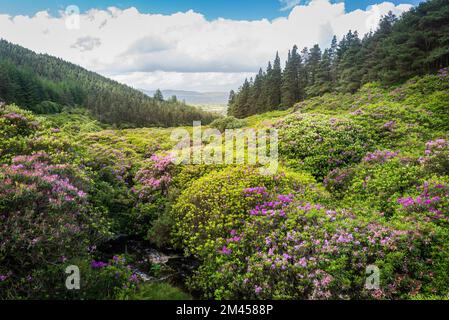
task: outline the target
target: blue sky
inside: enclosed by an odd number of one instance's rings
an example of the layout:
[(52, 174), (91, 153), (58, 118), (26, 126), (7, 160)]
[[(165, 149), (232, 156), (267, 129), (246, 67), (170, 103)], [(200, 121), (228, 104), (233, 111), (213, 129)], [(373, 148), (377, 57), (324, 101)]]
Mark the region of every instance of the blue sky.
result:
[[(169, 14), (180, 11), (184, 12), (192, 9), (196, 12), (203, 14), (208, 20), (221, 17), (238, 20), (242, 19), (247, 20), (252, 20), (264, 18), (271, 19), (282, 16), (288, 15), (289, 10), (281, 10), (284, 6), (282, 2), (305, 3), (309, 0), (208, 0), (135, 0), (123, 1), (99, 0), (95, 1), (87, 0), (73, 0), (69, 1), (59, 0), (17, 0), (13, 1), (9, 0), (0, 0), (0, 13), (6, 13), (12, 15), (24, 14), (25, 15), (34, 15), (37, 11), (47, 10), (51, 13), (54, 14), (72, 4), (77, 5), (83, 12), (92, 8), (106, 9), (108, 7), (113, 6), (124, 9), (133, 6), (143, 13), (154, 13)], [(358, 9), (366, 9), (367, 6), (382, 2), (379, 0), (345, 0), (346, 10), (351, 11)], [(406, 3), (415, 5), (423, 0), (387, 0), (395, 4)], [(333, 2), (340, 2), (344, 0), (333, 0)]]
[[(340, 39), (350, 30), (357, 31), (362, 35), (376, 29), (381, 17), (391, 11), (399, 16), (417, 4), (420, 0), (346, 0), (345, 7), (340, 4), (340, 0), (125, 0), (114, 1), (110, 0), (0, 0), (0, 37), (40, 53), (45, 53), (59, 57), (136, 88), (151, 90), (158, 88), (210, 92), (236, 90), (245, 78), (251, 77), (279, 52), (282, 60), (286, 58), (288, 51), (295, 44), (302, 48), (318, 44), (323, 48), (328, 47), (334, 34)], [(58, 11), (64, 11), (71, 4), (79, 7), (81, 14), (58, 15)], [(227, 20), (217, 20), (220, 16)]]

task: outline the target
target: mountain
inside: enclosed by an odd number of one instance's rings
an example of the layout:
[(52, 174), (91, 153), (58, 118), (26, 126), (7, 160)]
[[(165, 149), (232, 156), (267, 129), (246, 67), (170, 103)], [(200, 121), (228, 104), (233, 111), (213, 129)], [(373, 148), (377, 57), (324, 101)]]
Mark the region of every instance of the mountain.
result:
[[(199, 92), (195, 91), (173, 90), (162, 90), (162, 93), (165, 98), (176, 96), (179, 101), (184, 101), (188, 104), (193, 105), (227, 105), (228, 101), (229, 94), (226, 92)], [(141, 90), (145, 93), (151, 96), (153, 96), (156, 90)]]
[(64, 107), (84, 106), (99, 120), (106, 123), (127, 127), (189, 125), (195, 120), (200, 120), (204, 123), (210, 123), (216, 116), (178, 101), (165, 101), (161, 99), (153, 99), (140, 91), (107, 78), (61, 59), (44, 54), (37, 54), (32, 51), (4, 40), (0, 38), (0, 99), (8, 103), (15, 103), (37, 113), (54, 113), (59, 111)]

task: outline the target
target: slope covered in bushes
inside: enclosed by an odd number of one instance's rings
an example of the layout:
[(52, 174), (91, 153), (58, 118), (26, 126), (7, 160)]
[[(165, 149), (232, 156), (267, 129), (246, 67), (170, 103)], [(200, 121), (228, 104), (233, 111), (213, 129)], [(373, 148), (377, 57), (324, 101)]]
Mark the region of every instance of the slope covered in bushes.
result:
[[(262, 175), (255, 165), (176, 165), (171, 162), (171, 129), (148, 128), (116, 130), (93, 119), (83, 112), (38, 116), (14, 106), (6, 106), (0, 110), (0, 298), (76, 298), (121, 299), (161, 297), (155, 290), (161, 287), (168, 297), (185, 296), (165, 285), (144, 284), (137, 269), (156, 275), (166, 271), (166, 266), (134, 256), (103, 255), (99, 249), (102, 243), (115, 236), (125, 234), (135, 239), (146, 240), (154, 247), (175, 249), (196, 261), (192, 273), (185, 279), (184, 288), (200, 297), (216, 299), (411, 299), (447, 298), (449, 291), (449, 210), (449, 148), (448, 123), (449, 79), (446, 73), (413, 78), (401, 86), (386, 89), (375, 83), (367, 84), (354, 94), (330, 93), (301, 102), (290, 109), (253, 116), (241, 121), (230, 118), (212, 125), (222, 131), (228, 127), (277, 128), (279, 135), (279, 171), (273, 176)], [(68, 264), (78, 265), (85, 276), (82, 290), (75, 295), (65, 289), (61, 276)], [(380, 287), (374, 291), (365, 287), (366, 267), (372, 265), (380, 270)]]

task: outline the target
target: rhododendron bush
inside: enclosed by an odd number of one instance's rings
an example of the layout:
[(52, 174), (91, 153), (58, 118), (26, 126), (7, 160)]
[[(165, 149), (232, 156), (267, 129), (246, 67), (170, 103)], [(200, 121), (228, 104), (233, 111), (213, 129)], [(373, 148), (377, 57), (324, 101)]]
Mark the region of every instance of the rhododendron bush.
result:
[(49, 158), (45, 153), (37, 153), (30, 156), (16, 156), (10, 165), (1, 165), (0, 170), (0, 263), (1, 273), (17, 281), (22, 277), (26, 277), (32, 274), (36, 269), (45, 268), (51, 265), (61, 263), (87, 252), (88, 246), (101, 238), (104, 231), (102, 224), (102, 217), (93, 213), (89, 209), (87, 193), (83, 189), (87, 182), (77, 175), (76, 170), (68, 165), (52, 165)]
[(363, 128), (351, 120), (343, 118), (335, 118), (314, 114), (308, 115), (306, 114), (296, 113), (278, 122), (276, 127), (279, 131), (280, 136), (279, 141), (280, 154), (288, 160), (292, 165), (309, 171), (316, 177), (322, 179), (330, 171), (338, 167), (346, 166), (359, 161), (370, 146), (370, 140), (368, 135)]
[(430, 183), (426, 181), (423, 185), (417, 188), (419, 194), (414, 196), (407, 196), (400, 198), (397, 200), (406, 216), (413, 215), (418, 218), (428, 221), (432, 221), (438, 224), (444, 224), (448, 225), (449, 219), (449, 184), (445, 182), (431, 181)]
[[(277, 129), (279, 134), (278, 171), (272, 175), (263, 175), (256, 164), (174, 164), (171, 156), (175, 143), (171, 128), (115, 128), (93, 119), (89, 112), (66, 108), (59, 114), (37, 115), (16, 106), (0, 106), (0, 299), (116, 299), (164, 297), (163, 287), (185, 291), (182, 296), (215, 299), (445, 299), (449, 297), (449, 122), (447, 69), (438, 75), (416, 78), (393, 88), (385, 88), (376, 83), (366, 84), (355, 94), (334, 93), (308, 99), (287, 110), (276, 110), (242, 119), (219, 118), (212, 126), (223, 130), (229, 127), (248, 127), (252, 129)], [(65, 286), (65, 267), (77, 265), (81, 273), (81, 290), (69, 291)], [(367, 269), (379, 271), (379, 287), (367, 286)], [(210, 145), (210, 141), (203, 141), (203, 147)], [(146, 278), (152, 285), (142, 284)]]
[[(251, 204), (262, 195), (265, 189), (258, 189), (244, 197), (242, 190), (256, 186), (261, 185), (268, 190), (294, 190), (301, 193), (306, 197), (314, 197), (316, 192), (313, 188), (314, 179), (310, 175), (281, 172), (275, 176), (267, 176), (260, 174), (258, 168), (246, 167), (231, 167), (223, 170), (212, 172), (194, 182), (180, 195), (172, 209), (175, 222), (175, 236), (188, 254), (206, 254), (212, 242), (226, 236), (231, 230), (245, 222), (246, 211), (250, 209)], [(311, 185), (306, 187), (307, 183)]]
[(443, 175), (449, 173), (449, 140), (441, 139), (437, 139), (434, 141), (430, 141), (426, 143), (426, 148), (424, 156), (419, 159), (421, 163), (427, 171)]
[(401, 155), (399, 152), (394, 152), (386, 150), (372, 153), (368, 153), (357, 167), (352, 178), (345, 183), (347, 183), (344, 201), (349, 204), (361, 203), (362, 205), (374, 208), (385, 214), (392, 214), (396, 205), (395, 199), (403, 194), (407, 190), (414, 188), (421, 175), (420, 168), (417, 161)]
[[(433, 264), (448, 263), (447, 256), (441, 260), (432, 260), (432, 253), (428, 247), (430, 242), (437, 243), (432, 226), (386, 220), (380, 217), (361, 218), (346, 210), (338, 211), (327, 209), (321, 205), (308, 203), (292, 195), (278, 195), (274, 197), (266, 193), (264, 187), (244, 191), (261, 195), (260, 200), (248, 213), (244, 223), (237, 229), (230, 230), (227, 237), (217, 240), (209, 239), (211, 244), (207, 259), (190, 282), (193, 287), (206, 293), (207, 297), (223, 299), (235, 298), (256, 299), (342, 299), (356, 298), (369, 299), (403, 298), (417, 293), (424, 287), (428, 288), (433, 276)], [(375, 265), (382, 270), (381, 284), (378, 290), (367, 290), (365, 286), (366, 267), (370, 265)]]

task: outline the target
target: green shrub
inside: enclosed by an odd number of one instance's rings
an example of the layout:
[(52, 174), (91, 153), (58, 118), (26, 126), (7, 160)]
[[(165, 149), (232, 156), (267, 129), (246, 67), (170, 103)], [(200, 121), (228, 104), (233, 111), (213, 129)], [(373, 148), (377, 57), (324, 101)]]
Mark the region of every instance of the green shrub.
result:
[(211, 246), (213, 247), (215, 242), (229, 234), (230, 230), (237, 228), (243, 223), (249, 209), (254, 200), (252, 196), (248, 196), (243, 193), (245, 189), (256, 187), (264, 188), (268, 190), (282, 190), (301, 193), (305, 198), (315, 196), (316, 192), (308, 185), (313, 185), (314, 179), (308, 175), (299, 173), (281, 172), (275, 176), (262, 175), (257, 168), (249, 167), (232, 167), (219, 171), (214, 171), (192, 183), (189, 187), (182, 192), (172, 210), (175, 222), (175, 237), (188, 254), (207, 255)]
[(213, 121), (210, 125), (210, 127), (218, 129), (220, 132), (224, 132), (227, 129), (236, 129), (241, 128), (246, 126), (247, 124), (246, 120), (244, 120), (238, 119), (232, 116), (221, 118), (220, 118)]
[(417, 162), (407, 158), (398, 156), (397, 154), (389, 151), (377, 151), (374, 153), (369, 153), (361, 164), (355, 168), (354, 175), (346, 189), (344, 200), (345, 204), (377, 209), (388, 215), (392, 214), (397, 206), (396, 199), (400, 197), (407, 192), (417, 186), (421, 177), (421, 170)]
[(280, 121), (276, 126), (279, 130), (279, 152), (280, 156), (286, 159), (289, 165), (306, 170), (312, 173), (317, 179), (322, 179), (332, 170), (338, 167), (346, 166), (358, 162), (370, 147), (368, 136), (361, 126), (356, 125), (353, 121), (342, 118), (331, 118), (327, 116), (317, 115), (309, 115), (296, 113)]

